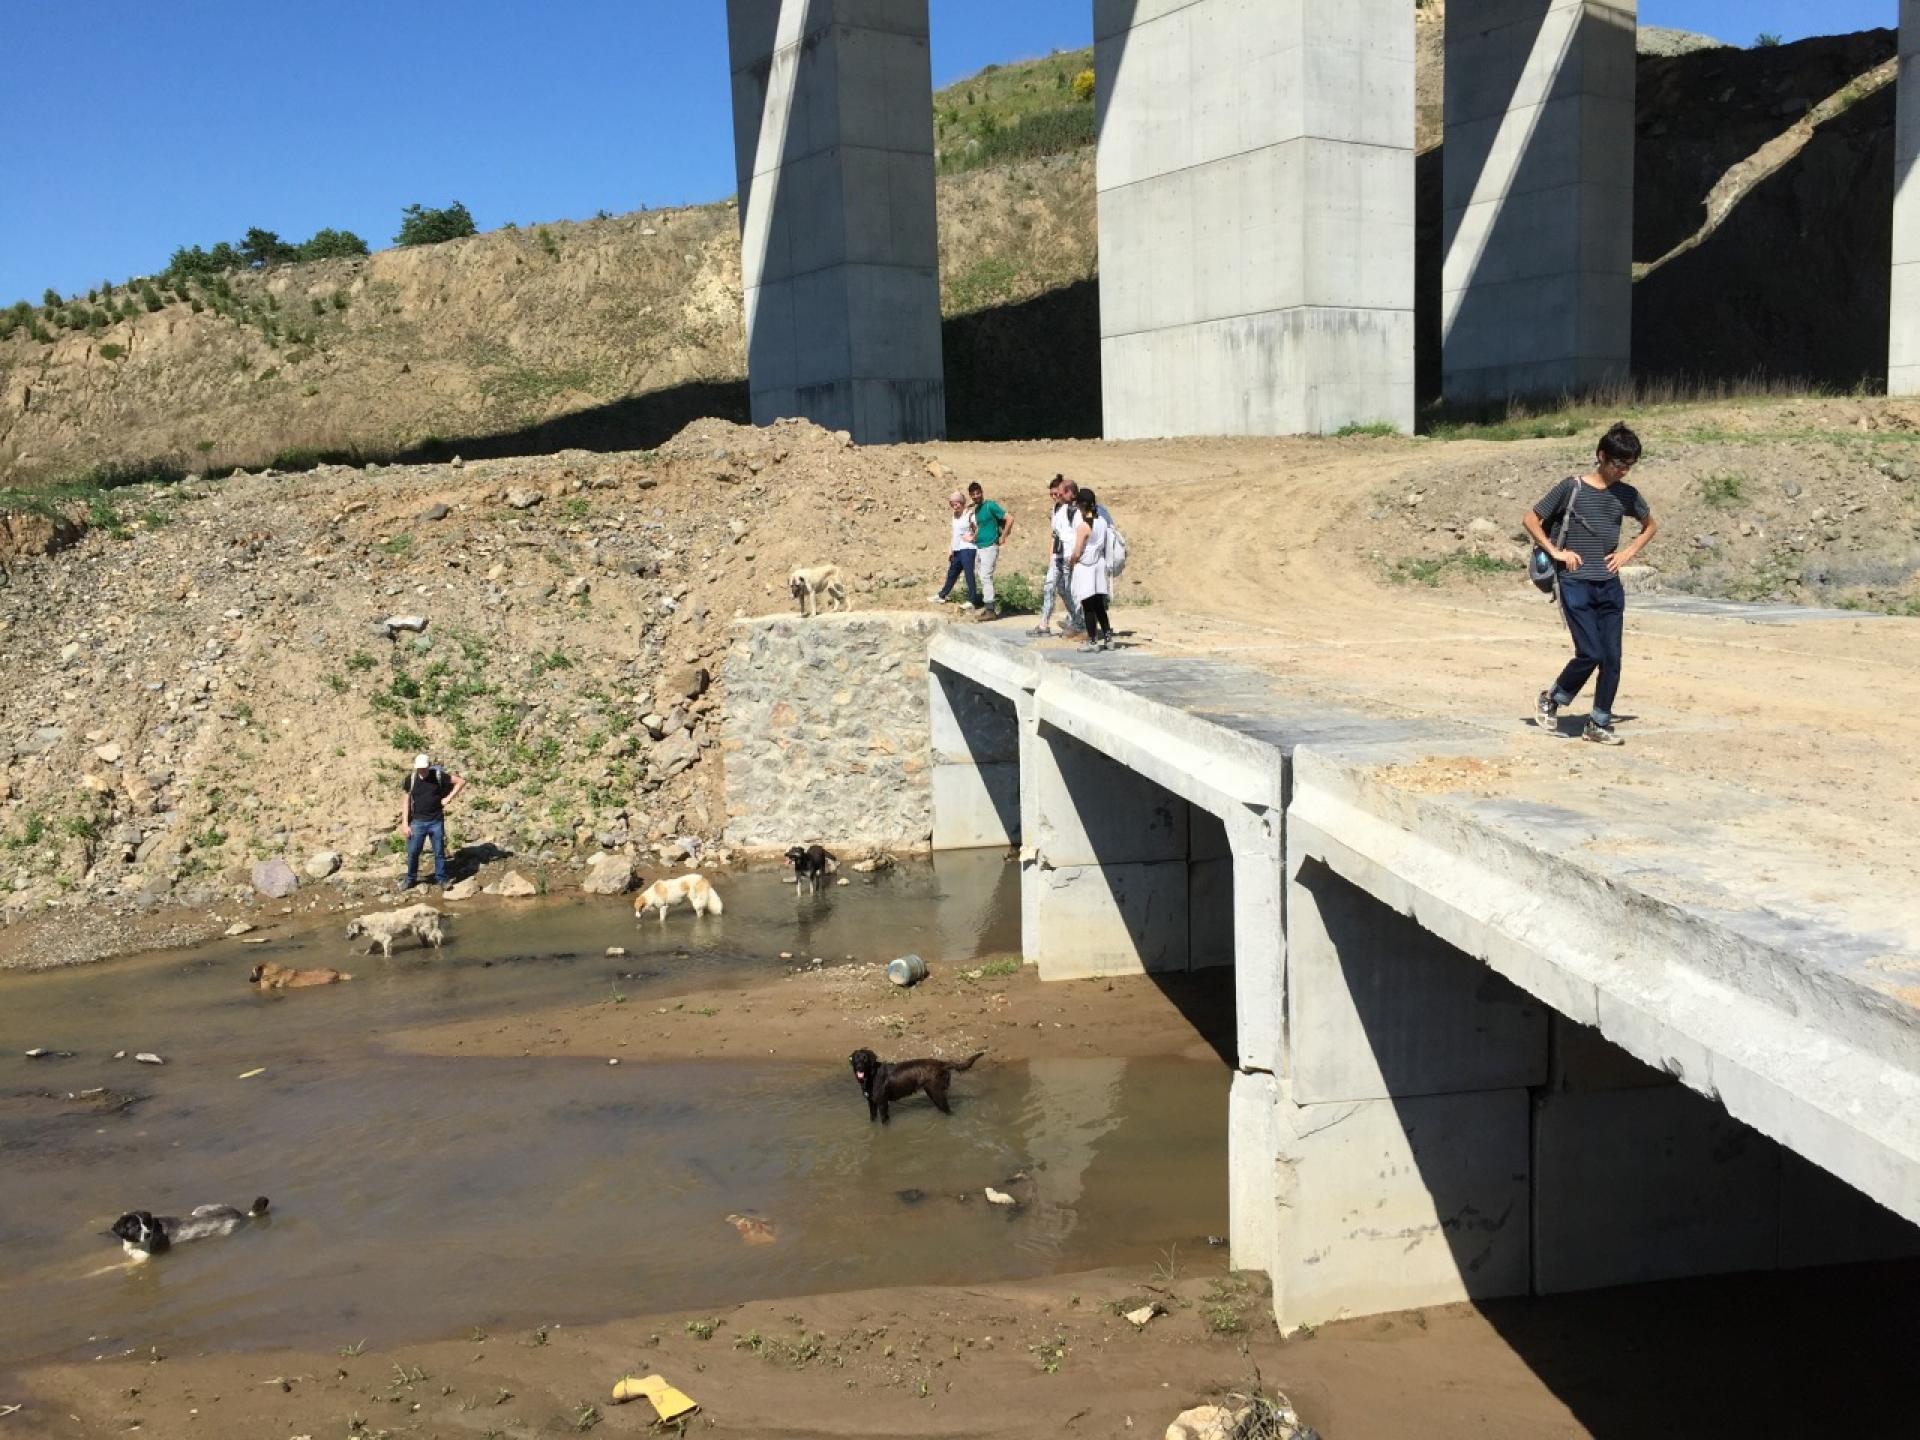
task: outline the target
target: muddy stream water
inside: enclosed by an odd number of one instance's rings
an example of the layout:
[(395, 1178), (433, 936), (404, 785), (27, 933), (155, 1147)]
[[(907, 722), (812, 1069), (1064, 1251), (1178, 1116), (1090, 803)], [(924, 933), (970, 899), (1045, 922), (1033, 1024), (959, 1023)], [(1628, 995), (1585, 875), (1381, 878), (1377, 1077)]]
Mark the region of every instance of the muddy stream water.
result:
[[(236, 941), (62, 972), (0, 977), (0, 1365), (157, 1346), (213, 1349), (394, 1340), (858, 1287), (1013, 1278), (1197, 1252), (1226, 1226), (1226, 1068), (1184, 1059), (984, 1062), (955, 1086), (950, 1120), (916, 1098), (873, 1127), (843, 1063), (678, 1062), (413, 1057), (385, 1047), (382, 1035), (421, 1023), (600, 1000), (658, 1006), (679, 990), (783, 974), (778, 951), (872, 961), (913, 950), (950, 965), (1017, 946), (1017, 875), (995, 855), (944, 857), (802, 901), (772, 873), (727, 877), (725, 916), (636, 924), (623, 901), (547, 901), (455, 919), (447, 949), (350, 958), (336, 922), (248, 947)], [(127, 1208), (179, 1214), (206, 1202), (246, 1203), (269, 1195), (269, 1221), (132, 1266), (106, 1228)], [(258, 995), (243, 977), (260, 960), (352, 969), (352, 984)], [(1015, 1208), (986, 1204), (983, 1189), (1032, 1176)], [(775, 1238), (747, 1244), (728, 1215), (764, 1217)], [(26, 1059), (35, 1046), (75, 1052), (71, 1059)], [(132, 1061), (140, 1050), (165, 1057), (159, 1068)]]

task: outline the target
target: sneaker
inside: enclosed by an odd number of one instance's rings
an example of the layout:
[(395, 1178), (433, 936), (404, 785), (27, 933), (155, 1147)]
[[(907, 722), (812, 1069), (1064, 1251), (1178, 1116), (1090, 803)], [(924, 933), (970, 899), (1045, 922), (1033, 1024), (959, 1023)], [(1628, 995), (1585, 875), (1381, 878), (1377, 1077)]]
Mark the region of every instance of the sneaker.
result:
[(1048, 637), (1052, 633), (1049, 627), (1044, 625), (1037, 625), (1028, 630), (1027, 634), (1034, 637)]
[(1109, 638), (1104, 638), (1098, 642), (1098, 649), (1103, 653), (1112, 650), (1112, 640)]
[(933, 604), (942, 605), (946, 604), (946, 596), (937, 593), (929, 596), (929, 602)]
[(1089, 640), (1078, 647), (1080, 653), (1096, 653), (1103, 649), (1098, 641)]
[(1589, 720), (1582, 731), (1583, 739), (1603, 745), (1616, 746), (1624, 744), (1624, 740), (1618, 736), (1610, 725), (1604, 726)]
[(1540, 692), (1536, 703), (1537, 723), (1544, 728), (1555, 728), (1557, 724), (1558, 712), (1559, 707), (1553, 696), (1551, 689)]
[(403, 879), (398, 886), (399, 892), (405, 892), (415, 888), (418, 882), (411, 879)]

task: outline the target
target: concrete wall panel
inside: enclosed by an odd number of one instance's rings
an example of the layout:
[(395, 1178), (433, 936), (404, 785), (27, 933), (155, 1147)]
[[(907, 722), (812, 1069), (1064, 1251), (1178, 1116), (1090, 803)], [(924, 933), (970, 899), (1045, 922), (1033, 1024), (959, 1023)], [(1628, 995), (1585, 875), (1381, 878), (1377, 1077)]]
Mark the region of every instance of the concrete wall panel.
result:
[(1779, 1148), (1701, 1095), (1679, 1087), (1543, 1094), (1535, 1101), (1534, 1172), (1535, 1289), (1545, 1294), (1686, 1276), (1769, 1268), (1775, 1263), (1780, 1221)]
[(1046, 864), (1057, 867), (1107, 866), (1137, 862), (1186, 861), (1188, 850), (1187, 803), (1096, 750), (1051, 727), (1042, 727), (1037, 772), (1032, 778), (1039, 799), (1040, 823), (1035, 841)]
[(1287, 891), (1286, 996), (1289, 1066), (1295, 1100), (1312, 1103), (1440, 1094), (1539, 1085), (1547, 1076), (1547, 1010), (1515, 986), (1319, 864), (1309, 862), (1298, 870)]
[(1528, 1094), (1524, 1089), (1300, 1107), (1281, 1097), (1275, 1109), (1275, 1224), (1273, 1277), (1276, 1318), (1284, 1331), (1354, 1315), (1526, 1293), (1529, 1285), (1530, 1225)]
[(935, 764), (931, 771), (932, 845), (937, 850), (1011, 846), (1018, 844), (1019, 774), (1017, 762), (992, 762), (985, 764)]
[(1040, 870), (1034, 877), (1038, 885), (1036, 957), (1043, 979), (1052, 980), (1187, 969), (1189, 939), (1188, 868), (1184, 859), (1176, 861), (1075, 866)]

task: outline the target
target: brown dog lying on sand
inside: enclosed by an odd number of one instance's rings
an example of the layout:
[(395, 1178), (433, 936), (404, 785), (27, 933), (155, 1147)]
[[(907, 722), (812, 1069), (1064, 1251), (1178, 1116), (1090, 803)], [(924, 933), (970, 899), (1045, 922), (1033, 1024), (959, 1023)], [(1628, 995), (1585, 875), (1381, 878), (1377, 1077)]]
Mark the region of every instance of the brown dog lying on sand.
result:
[(952, 1074), (968, 1070), (986, 1052), (977, 1052), (961, 1063), (932, 1059), (916, 1059), (890, 1063), (880, 1061), (874, 1051), (862, 1048), (850, 1053), (849, 1062), (857, 1082), (869, 1102), (870, 1122), (876, 1118), (887, 1124), (889, 1102), (909, 1097), (917, 1090), (923, 1090), (937, 1109), (946, 1114), (952, 1114), (946, 1098)]
[(249, 974), (249, 982), (263, 989), (300, 988), (325, 985), (351, 980), (352, 974), (326, 968), (300, 970), (269, 962), (254, 965)]

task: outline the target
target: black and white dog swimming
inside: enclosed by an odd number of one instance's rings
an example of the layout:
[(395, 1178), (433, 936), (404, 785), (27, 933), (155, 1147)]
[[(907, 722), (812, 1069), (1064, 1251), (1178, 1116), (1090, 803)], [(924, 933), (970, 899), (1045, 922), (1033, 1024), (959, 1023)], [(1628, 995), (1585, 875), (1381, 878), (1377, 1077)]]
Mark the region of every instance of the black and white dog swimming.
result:
[(250, 1210), (243, 1211), (229, 1205), (218, 1204), (196, 1207), (187, 1217), (159, 1216), (144, 1210), (125, 1213), (111, 1227), (112, 1233), (121, 1239), (128, 1255), (141, 1259), (165, 1252), (177, 1244), (204, 1238), (228, 1235), (242, 1225), (266, 1216), (269, 1206), (268, 1198), (263, 1196), (255, 1200)]
[(786, 861), (795, 871), (796, 891), (816, 891), (823, 877), (837, 869), (837, 859), (818, 844), (805, 847), (794, 845), (786, 853)]

